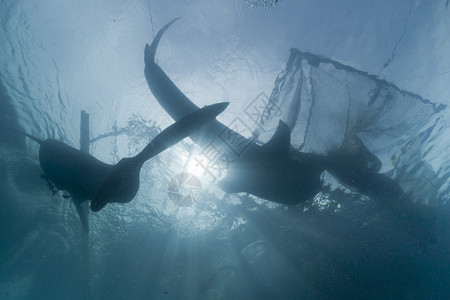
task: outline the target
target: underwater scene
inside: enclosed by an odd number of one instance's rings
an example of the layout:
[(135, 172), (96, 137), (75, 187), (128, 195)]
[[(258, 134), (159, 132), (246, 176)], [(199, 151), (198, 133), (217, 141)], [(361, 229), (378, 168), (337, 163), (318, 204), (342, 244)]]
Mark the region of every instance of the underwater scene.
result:
[(450, 0), (357, 1), (353, 0), (185, 0), (63, 1), (1, 0), (0, 5), (0, 299), (450, 299)]

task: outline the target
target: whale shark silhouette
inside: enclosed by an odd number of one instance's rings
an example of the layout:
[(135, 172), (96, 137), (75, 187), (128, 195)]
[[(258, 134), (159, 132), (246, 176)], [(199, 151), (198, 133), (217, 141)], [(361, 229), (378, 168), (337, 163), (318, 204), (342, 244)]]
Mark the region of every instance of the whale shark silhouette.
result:
[(133, 157), (121, 159), (114, 167), (112, 171), (105, 177), (100, 185), (97, 189), (91, 203), (91, 211), (98, 211), (108, 203), (113, 202), (127, 203), (133, 199), (139, 188), (139, 174), (142, 167), (146, 161), (187, 137), (191, 135), (202, 127), (213, 121), (215, 117), (225, 110), (229, 103), (223, 102), (201, 108), (176, 121), (176, 122), (165, 129), (154, 138), (140, 153)]
[[(135, 196), (139, 188), (139, 172), (146, 161), (182, 140), (210, 122), (229, 105), (226, 101), (201, 108), (187, 115), (165, 129), (154, 138), (140, 153), (133, 157), (121, 159), (116, 165), (107, 164), (86, 153), (57, 140), (51, 139), (42, 140), (31, 135), (14, 129), (11, 129), (26, 136), (40, 144), (39, 153), (39, 162), (46, 178), (59, 190), (66, 190), (72, 197), (77, 209), (82, 202), (91, 199), (90, 209), (96, 213), (109, 203), (115, 202), (122, 203), (130, 202)], [(78, 211), (84, 228), (88, 232), (87, 218)]]
[[(201, 146), (205, 146), (212, 141), (225, 152), (232, 162), (227, 172), (227, 176), (219, 184), (224, 191), (231, 193), (242, 192), (249, 193), (267, 200), (289, 205), (302, 203), (317, 194), (323, 188), (320, 177), (325, 170), (330, 172), (342, 183), (359, 192), (378, 197), (407, 199), (408, 197), (397, 183), (384, 174), (378, 173), (382, 163), (355, 136), (354, 139), (359, 142), (357, 151), (350, 153), (341, 150), (325, 155), (318, 155), (310, 153), (304, 153), (293, 149), (290, 144), (290, 137), (291, 131), (287, 124), (280, 120), (277, 128), (271, 139), (265, 145), (259, 145), (234, 131), (218, 121), (214, 120), (191, 136), (192, 140)], [(146, 44), (144, 52), (145, 67), (144, 72), (149, 87), (155, 98), (164, 109), (174, 120), (178, 120), (198, 108), (188, 97), (184, 95), (155, 61), (155, 56), (158, 45), (164, 33), (178, 18), (176, 18), (161, 28), (150, 45)], [(248, 147), (241, 153), (237, 154), (223, 139), (218, 137), (224, 133), (232, 136)]]
[[(330, 172), (339, 182), (356, 191), (379, 200), (384, 206), (395, 212), (402, 220), (406, 221), (409, 233), (420, 241), (426, 243), (432, 243), (436, 242), (434, 228), (434, 213), (417, 207), (398, 184), (387, 175), (380, 172), (381, 163), (377, 157), (369, 151), (356, 136), (352, 139), (357, 142), (356, 151), (346, 152), (345, 147), (327, 155), (319, 155), (297, 151), (291, 147), (290, 142), (291, 131), (287, 124), (280, 120), (277, 128), (271, 139), (265, 145), (259, 145), (234, 131), (218, 121), (214, 120), (190, 136), (192, 140), (200, 146), (205, 147), (212, 142), (228, 156), (230, 162), (225, 179), (219, 182), (219, 186), (227, 193), (245, 192), (270, 201), (288, 205), (297, 205), (310, 199), (322, 190), (321, 174), (325, 171)], [(144, 52), (145, 67), (144, 72), (149, 88), (158, 102), (163, 108), (174, 120), (178, 120), (198, 108), (187, 96), (183, 94), (156, 62), (155, 56), (158, 45), (164, 33), (178, 18), (176, 18), (161, 28), (150, 45), (146, 44)], [(245, 150), (240, 153), (235, 152), (220, 136), (230, 136), (246, 145)]]
[[(298, 154), (296, 160), (290, 154), (290, 129), (284, 122), (280, 121), (278, 128), (269, 142), (261, 146), (239, 134), (218, 121), (215, 120), (191, 136), (192, 140), (201, 146), (205, 146), (212, 141), (225, 152), (231, 162), (226, 178), (219, 183), (221, 188), (227, 193), (245, 192), (272, 201), (284, 204), (297, 204), (309, 199), (319, 192), (322, 186), (320, 176), (325, 169), (326, 158), (312, 154)], [(145, 76), (149, 87), (158, 102), (173, 119), (177, 120), (198, 108), (191, 100), (182, 93), (155, 61), (155, 55), (157, 47), (163, 34), (178, 18), (163, 26), (155, 37), (151, 45), (146, 45), (144, 53), (145, 69)], [(240, 154), (235, 153), (219, 136), (224, 133), (232, 135), (248, 147)]]

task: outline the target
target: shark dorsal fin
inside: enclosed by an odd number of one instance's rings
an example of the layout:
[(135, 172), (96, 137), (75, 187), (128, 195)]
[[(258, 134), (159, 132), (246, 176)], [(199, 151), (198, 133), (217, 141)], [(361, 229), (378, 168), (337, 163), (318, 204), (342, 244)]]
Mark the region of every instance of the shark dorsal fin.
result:
[(277, 128), (274, 134), (270, 140), (262, 147), (266, 148), (271, 150), (269, 151), (275, 152), (279, 154), (286, 154), (286, 156), (289, 152), (290, 144), (290, 129), (286, 123), (280, 120)]

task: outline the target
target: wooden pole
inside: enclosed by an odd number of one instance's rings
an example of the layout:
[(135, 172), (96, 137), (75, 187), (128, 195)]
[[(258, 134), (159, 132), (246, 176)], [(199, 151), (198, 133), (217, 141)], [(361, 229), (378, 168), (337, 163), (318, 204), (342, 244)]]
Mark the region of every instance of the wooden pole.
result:
[(90, 138), (89, 129), (89, 114), (82, 110), (81, 113), (80, 135), (80, 150), (86, 153), (89, 153), (89, 136)]
[[(90, 270), (89, 247), (89, 231), (85, 230), (82, 225), (82, 253), (84, 266), (83, 271), (84, 275), (85, 291), (85, 298), (89, 300), (91, 295), (90, 284)], [(89, 129), (89, 114), (82, 110), (81, 113), (80, 136), (80, 150), (86, 153), (89, 153), (89, 136), (90, 138)], [(79, 213), (82, 212), (86, 217), (88, 222), (89, 212), (89, 201), (86, 199), (81, 199), (85, 201), (79, 202), (77, 209)], [(90, 223), (87, 223), (88, 228)]]

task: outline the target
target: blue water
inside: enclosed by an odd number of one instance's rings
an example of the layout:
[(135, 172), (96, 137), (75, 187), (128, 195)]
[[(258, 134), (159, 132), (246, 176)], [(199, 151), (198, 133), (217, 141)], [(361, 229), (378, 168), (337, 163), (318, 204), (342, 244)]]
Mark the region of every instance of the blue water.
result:
[[(381, 171), (400, 184), (418, 207), (434, 209), (435, 221), (413, 230), (402, 219), (375, 200), (344, 187), (329, 174), (323, 174), (324, 190), (306, 203), (292, 209), (245, 194), (225, 195), (216, 184), (225, 175), (227, 167), (199, 169), (197, 163), (206, 153), (187, 139), (147, 162), (141, 173), (141, 188), (136, 198), (127, 205), (110, 205), (90, 217), (89, 255), (90, 269), (87, 273), (82, 231), (74, 205), (61, 194), (51, 195), (38, 164), (38, 145), (11, 132), (0, 130), (0, 299), (86, 299), (87, 289), (91, 299), (446, 299), (450, 297), (449, 141), (450, 19), (446, 1), (375, 1), (226, 1), (212, 0), (174, 1), (2, 1), (0, 5), (0, 127), (19, 128), (40, 138), (56, 138), (78, 148), (80, 131), (80, 110), (90, 113), (91, 153), (108, 164), (137, 153), (162, 129), (173, 122), (150, 93), (144, 77), (143, 49), (161, 27), (175, 17), (183, 17), (163, 36), (156, 60), (183, 92), (199, 106), (227, 100), (231, 105), (218, 119), (228, 126), (239, 119), (246, 136), (257, 133), (259, 143), (267, 142), (280, 118), (293, 127), (291, 143), (299, 151), (323, 154), (339, 150), (344, 141), (357, 137), (381, 162)], [(201, 182), (200, 193), (193, 192), (194, 204), (183, 204), (171, 196), (171, 181), (181, 172), (192, 172)], [(422, 236), (432, 231), (437, 243), (424, 245)], [(272, 111), (272, 118), (262, 121), (264, 109)]]

